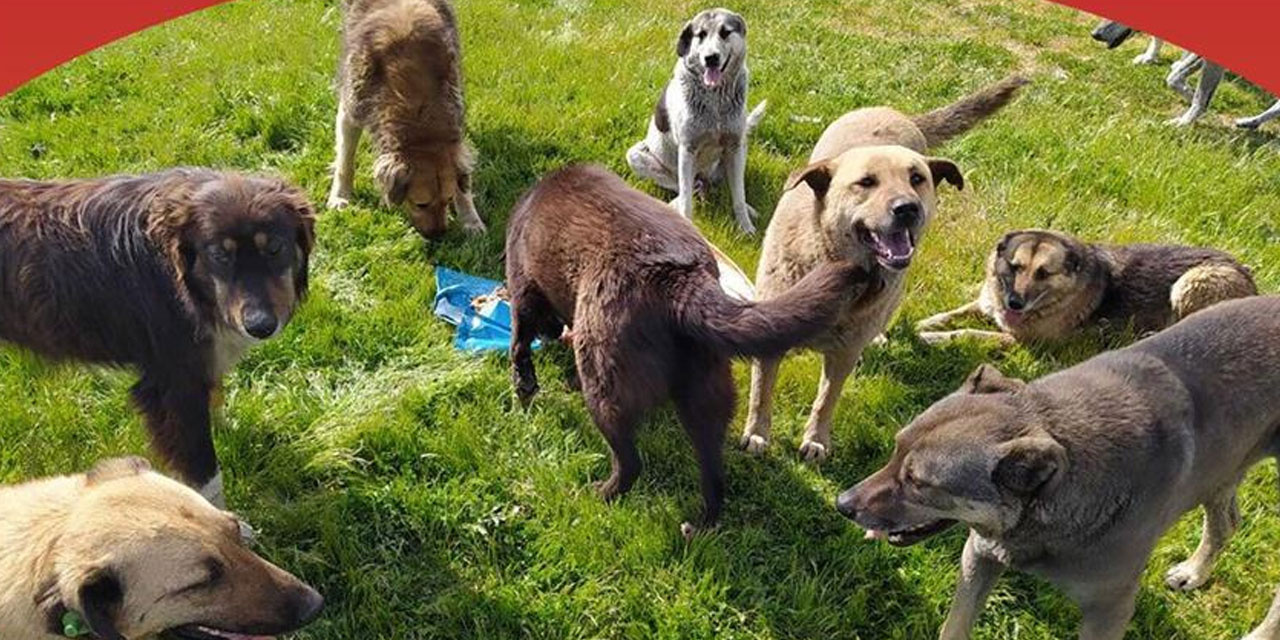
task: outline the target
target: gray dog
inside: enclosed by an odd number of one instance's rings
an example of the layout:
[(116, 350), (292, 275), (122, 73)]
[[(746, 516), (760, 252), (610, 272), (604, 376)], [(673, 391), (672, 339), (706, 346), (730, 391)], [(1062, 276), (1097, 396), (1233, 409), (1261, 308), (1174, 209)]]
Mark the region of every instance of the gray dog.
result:
[(694, 193), (702, 186), (727, 176), (736, 220), (744, 233), (754, 233), (755, 210), (746, 203), (745, 191), (746, 139), (764, 113), (765, 103), (761, 102), (748, 116), (745, 109), (748, 86), (748, 70), (746, 64), (746, 23), (740, 15), (726, 9), (714, 9), (701, 12), (685, 25), (678, 38), (676, 50), (678, 57), (673, 77), (659, 96), (645, 139), (635, 144), (627, 153), (627, 160), (634, 172), (678, 193), (672, 205), (687, 218), (692, 219)]
[[(966, 639), (991, 587), (1008, 566), (1034, 573), (1062, 588), (1083, 610), (1080, 639), (1119, 640), (1132, 615), (1140, 577), (1157, 539), (1187, 511), (1201, 504), (1205, 509), (1203, 538), (1193, 555), (1166, 574), (1169, 587), (1187, 591), (1206, 583), (1216, 559), (1241, 521), (1235, 492), (1246, 471), (1263, 457), (1280, 457), (1280, 297), (1256, 297), (1225, 302), (1197, 313), (1157, 335), (1028, 384), (1004, 376), (990, 366), (979, 367), (961, 389), (935, 404), (896, 435), (896, 448), (887, 466), (838, 497), (838, 510), (868, 530), (868, 536), (899, 546), (914, 544), (960, 521), (969, 527), (956, 597), (941, 633), (942, 639)], [(1265, 620), (1247, 640), (1280, 639), (1280, 600), (1278, 596)]]

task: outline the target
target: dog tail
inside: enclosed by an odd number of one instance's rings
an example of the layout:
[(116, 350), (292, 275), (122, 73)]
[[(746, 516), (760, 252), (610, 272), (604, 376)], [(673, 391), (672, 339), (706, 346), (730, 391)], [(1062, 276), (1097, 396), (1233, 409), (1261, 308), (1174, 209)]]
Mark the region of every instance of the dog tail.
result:
[(746, 121), (746, 132), (749, 134), (758, 126), (765, 113), (767, 105), (767, 100), (762, 100), (748, 115)]
[(762, 356), (779, 355), (832, 325), (841, 302), (852, 293), (860, 295), (871, 278), (867, 270), (848, 261), (823, 263), (781, 295), (764, 301), (746, 302), (728, 296), (709, 273), (704, 280), (695, 281), (692, 293), (678, 308), (677, 321), (687, 336), (722, 353), (738, 356)]
[(952, 104), (915, 117), (914, 122), (925, 135), (928, 147), (933, 148), (969, 130), (1010, 102), (1019, 88), (1031, 81), (1020, 75), (1012, 75), (995, 84), (963, 98)]

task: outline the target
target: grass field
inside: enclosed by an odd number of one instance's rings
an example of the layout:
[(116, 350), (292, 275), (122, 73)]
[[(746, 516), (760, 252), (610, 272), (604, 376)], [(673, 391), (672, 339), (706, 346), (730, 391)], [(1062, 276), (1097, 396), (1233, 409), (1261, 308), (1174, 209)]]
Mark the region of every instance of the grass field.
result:
[[(602, 505), (589, 486), (607, 473), (609, 455), (577, 396), (565, 388), (560, 355), (539, 355), (544, 391), (527, 413), (513, 403), (504, 356), (468, 357), (452, 350), (451, 329), (430, 316), (435, 263), (500, 278), (504, 221), (516, 197), (544, 172), (571, 162), (600, 162), (628, 177), (622, 152), (641, 135), (654, 98), (670, 72), (676, 31), (700, 6), (667, 0), (459, 0), (469, 101), (469, 136), (478, 150), (478, 204), (491, 232), (424, 244), (401, 217), (379, 207), (363, 150), (354, 208), (321, 214), (311, 298), (283, 336), (252, 352), (230, 377), (216, 432), (232, 505), (258, 527), (264, 553), (317, 586), (328, 598), (327, 613), (299, 638), (927, 638), (935, 635), (950, 600), (963, 534), (957, 530), (906, 551), (867, 541), (832, 509), (834, 496), (884, 462), (895, 430), (986, 360), (1020, 376), (1038, 376), (1083, 359), (1102, 345), (1088, 338), (1064, 347), (995, 351), (973, 344), (930, 349), (911, 337), (910, 322), (974, 295), (983, 257), (1004, 229), (1047, 225), (1097, 240), (1194, 243), (1229, 249), (1254, 268), (1263, 291), (1280, 291), (1280, 146), (1274, 125), (1254, 134), (1230, 129), (1228, 116), (1253, 115), (1270, 99), (1242, 82), (1225, 82), (1208, 117), (1187, 131), (1161, 125), (1183, 107), (1163, 85), (1164, 69), (1129, 65), (1143, 42), (1110, 53), (1087, 38), (1091, 18), (1038, 0), (962, 0), (913, 4), (887, 0), (741, 0), (734, 5), (750, 22), (752, 101), (768, 97), (771, 109), (751, 143), (747, 196), (764, 217), (826, 123), (853, 107), (887, 103), (913, 112), (936, 107), (1020, 68), (1036, 79), (1020, 100), (980, 129), (940, 150), (965, 168), (970, 189), (943, 192), (941, 212), (911, 270), (908, 295), (885, 348), (870, 350), (845, 391), (834, 432), (835, 457), (818, 470), (799, 463), (794, 452), (817, 378), (817, 359), (795, 355), (783, 368), (771, 455), (759, 460), (730, 450), (728, 507), (720, 529), (686, 544), (677, 525), (700, 506), (693, 454), (668, 410), (651, 418), (640, 443), (647, 469), (634, 490), (617, 504)], [(242, 0), (128, 38), (46, 75), (0, 101), (0, 175), (54, 178), (202, 165), (283, 172), (322, 203), (328, 186), (339, 12), (333, 1)], [(132, 373), (47, 364), (14, 348), (0, 348), (0, 482), (84, 469), (99, 457), (146, 451), (146, 439), (126, 396)], [(1190, 515), (1166, 537), (1150, 564), (1131, 631), (1132, 638), (1238, 638), (1262, 618), (1280, 576), (1280, 523), (1275, 466), (1268, 462), (1250, 474), (1243, 492), (1245, 525), (1208, 586), (1191, 596), (1166, 591), (1159, 578), (1198, 540), (1199, 514)], [(1002, 580), (980, 621), (977, 638), (1045, 639), (1072, 636), (1079, 616), (1065, 598), (1034, 578)], [(753, 273), (760, 240), (737, 234), (725, 194), (716, 194), (695, 215), (701, 230)], [(737, 366), (739, 389), (745, 391), (747, 367)]]

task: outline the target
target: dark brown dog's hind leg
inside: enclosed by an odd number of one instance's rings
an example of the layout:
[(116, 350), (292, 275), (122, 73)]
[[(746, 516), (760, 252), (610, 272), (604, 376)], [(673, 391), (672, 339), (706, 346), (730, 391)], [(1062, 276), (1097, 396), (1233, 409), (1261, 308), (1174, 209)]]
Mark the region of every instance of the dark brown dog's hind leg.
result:
[(690, 439), (700, 465), (702, 492), (706, 507), (698, 528), (711, 528), (717, 523), (722, 508), (725, 481), (722, 456), (725, 434), (733, 415), (735, 403), (735, 391), (728, 361), (718, 356), (686, 360), (683, 369), (683, 374), (673, 386), (673, 397), (679, 417)]
[(170, 373), (162, 380), (147, 373), (131, 390), (134, 401), (144, 416), (153, 449), (169, 469), (176, 473), (183, 482), (199, 490), (205, 489), (218, 473), (218, 463), (212, 440), (209, 402), (211, 387), (202, 381), (193, 381), (190, 374)]
[(563, 330), (563, 326), (556, 318), (555, 312), (539, 289), (530, 284), (511, 289), (512, 323), (512, 338), (510, 352), (512, 371), (512, 381), (517, 397), (522, 405), (527, 407), (539, 388), (532, 358), (532, 341), (541, 335), (544, 339), (556, 339)]
[(628, 363), (628, 379), (623, 379), (617, 368), (622, 352), (616, 345), (609, 344), (601, 345), (580, 335), (575, 342), (575, 353), (585, 403), (601, 433), (610, 446), (612, 455), (610, 477), (595, 485), (601, 497), (609, 501), (630, 490), (641, 471), (642, 464), (635, 442), (636, 427), (647, 406), (641, 392), (649, 385), (645, 370), (646, 361), (642, 356)]

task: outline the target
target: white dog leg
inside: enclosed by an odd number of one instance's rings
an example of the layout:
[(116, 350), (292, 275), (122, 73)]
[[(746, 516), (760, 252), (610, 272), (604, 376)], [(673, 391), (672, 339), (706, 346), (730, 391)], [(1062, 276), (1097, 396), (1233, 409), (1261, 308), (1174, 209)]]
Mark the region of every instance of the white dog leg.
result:
[(1159, 53), (1162, 46), (1163, 42), (1160, 38), (1152, 37), (1147, 48), (1144, 53), (1139, 55), (1133, 59), (1133, 64), (1137, 65), (1148, 64), (1152, 64), (1158, 61), (1159, 57)]
[(758, 214), (746, 203), (745, 190), (745, 172), (747, 153), (744, 137), (736, 146), (726, 151), (727, 158), (721, 164), (727, 164), (728, 176), (734, 215), (742, 231), (747, 234), (753, 234), (757, 231), (752, 220)]
[(352, 194), (355, 157), (361, 132), (360, 127), (349, 119), (345, 106), (340, 103), (335, 124), (335, 156), (333, 179), (327, 204), (330, 209), (338, 209), (348, 205)]
[(677, 211), (687, 219), (692, 220), (694, 190), (696, 175), (695, 158), (691, 149), (681, 144), (678, 153), (678, 194), (672, 205)]
[(1251, 118), (1238, 119), (1235, 124), (1240, 128), (1255, 129), (1270, 120), (1280, 116), (1280, 100), (1276, 100), (1278, 101), (1265, 111)]
[(1201, 116), (1206, 111), (1216, 89), (1224, 74), (1224, 68), (1217, 64), (1206, 60), (1203, 64), (1203, 68), (1192, 103), (1188, 110), (1180, 117), (1169, 121), (1168, 124), (1181, 127), (1189, 125)]

